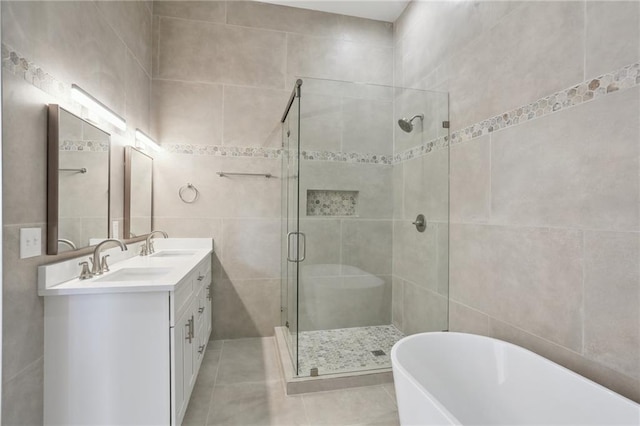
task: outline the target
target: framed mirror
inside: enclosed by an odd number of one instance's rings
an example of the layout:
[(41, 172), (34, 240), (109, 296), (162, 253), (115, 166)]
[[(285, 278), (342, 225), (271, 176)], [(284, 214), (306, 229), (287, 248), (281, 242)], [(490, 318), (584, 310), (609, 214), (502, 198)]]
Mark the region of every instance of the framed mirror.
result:
[(110, 135), (99, 128), (55, 104), (48, 106), (48, 154), (47, 247), (47, 254), (52, 255), (88, 247), (91, 239), (105, 239), (109, 237), (110, 183)]
[(124, 200), (124, 238), (135, 238), (150, 233), (152, 229), (152, 189), (153, 158), (136, 148), (129, 146), (125, 148), (125, 177)]

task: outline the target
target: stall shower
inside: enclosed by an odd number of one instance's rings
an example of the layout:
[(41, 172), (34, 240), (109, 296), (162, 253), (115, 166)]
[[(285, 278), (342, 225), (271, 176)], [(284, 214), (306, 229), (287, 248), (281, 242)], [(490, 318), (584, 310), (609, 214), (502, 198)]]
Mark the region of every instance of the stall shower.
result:
[[(446, 93), (313, 78), (301, 78), (296, 81), (282, 118), (282, 324), (294, 370), (297, 377), (329, 375), (390, 368), (390, 348), (407, 333), (447, 329), (448, 270), (448, 97)], [(405, 308), (401, 302), (398, 280), (410, 280), (435, 293), (434, 306), (420, 307), (427, 310), (429, 318), (416, 329), (402, 319)], [(412, 272), (428, 268), (425, 274)]]

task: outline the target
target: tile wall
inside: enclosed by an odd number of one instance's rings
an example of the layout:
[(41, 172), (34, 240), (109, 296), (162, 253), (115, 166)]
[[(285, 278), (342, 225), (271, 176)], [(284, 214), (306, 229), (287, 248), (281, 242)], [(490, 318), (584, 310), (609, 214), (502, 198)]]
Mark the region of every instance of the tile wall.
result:
[(58, 103), (75, 112), (82, 112), (67, 97), (71, 82), (78, 84), (128, 120), (129, 130), (123, 134), (106, 127), (111, 134), (111, 212), (112, 218), (121, 220), (123, 208), (123, 146), (132, 140), (133, 131), (137, 127), (148, 130), (151, 81), (151, 37), (152, 23), (151, 2), (2, 2), (3, 176), (3, 265), (3, 314), (2, 423), (9, 425), (21, 424), (30, 425), (42, 424), (43, 374), (43, 299), (37, 296), (37, 266), (63, 259), (65, 255), (19, 259), (19, 228), (36, 226), (46, 230), (46, 104)]
[[(450, 329), (494, 336), (526, 347), (640, 402), (640, 232), (640, 76), (640, 5), (637, 1), (573, 2), (412, 2), (394, 26), (395, 83), (411, 87), (449, 91), (451, 124)], [(407, 286), (394, 286), (394, 312), (407, 318), (428, 314), (422, 305), (412, 309), (399, 301)], [(422, 157), (434, 161), (439, 154), (436, 149)], [(407, 247), (400, 243), (393, 251)]]
[[(168, 151), (156, 159), (154, 181), (154, 228), (166, 230), (172, 236), (213, 236), (217, 267), (214, 279), (214, 337), (218, 339), (272, 335), (280, 320), (281, 168), (280, 151), (282, 145), (280, 119), (298, 76), (391, 85), (392, 81), (393, 33), (392, 24), (255, 2), (181, 2), (163, 1), (154, 3), (153, 106), (153, 133)], [(306, 189), (360, 191), (360, 212), (348, 225), (352, 244), (365, 241), (364, 227), (378, 226), (391, 249), (390, 201), (386, 206), (376, 188), (389, 187), (391, 175), (391, 136), (378, 132), (376, 127), (342, 125), (348, 116), (356, 123), (392, 120), (392, 103), (389, 97), (356, 92), (345, 94), (343, 84), (305, 80), (303, 87), (303, 157), (308, 185), (301, 189), (301, 210), (306, 207)], [(340, 238), (340, 220), (317, 217), (306, 219), (302, 227), (310, 226), (309, 260), (340, 263), (339, 248), (348, 243)], [(180, 186), (192, 182), (202, 194), (195, 204), (183, 204), (177, 196)], [(273, 178), (255, 177), (218, 177), (217, 171), (273, 174)], [(390, 276), (390, 260), (373, 269), (373, 274)], [(387, 308), (381, 309), (381, 315), (389, 323), (390, 297)], [(338, 236), (325, 242), (325, 235)], [(357, 264), (359, 259), (344, 259)]]

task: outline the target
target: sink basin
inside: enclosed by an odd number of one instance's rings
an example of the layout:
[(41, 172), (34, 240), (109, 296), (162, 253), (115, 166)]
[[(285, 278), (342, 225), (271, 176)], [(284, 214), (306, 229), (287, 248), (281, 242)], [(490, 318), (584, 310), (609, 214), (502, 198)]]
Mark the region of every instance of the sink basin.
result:
[(183, 250), (166, 250), (155, 253), (149, 257), (185, 257), (192, 256), (197, 253), (195, 251)]
[(94, 281), (101, 282), (103, 281), (108, 282), (119, 282), (130, 281), (137, 282), (152, 281), (161, 277), (171, 272), (172, 268), (124, 268), (97, 279)]

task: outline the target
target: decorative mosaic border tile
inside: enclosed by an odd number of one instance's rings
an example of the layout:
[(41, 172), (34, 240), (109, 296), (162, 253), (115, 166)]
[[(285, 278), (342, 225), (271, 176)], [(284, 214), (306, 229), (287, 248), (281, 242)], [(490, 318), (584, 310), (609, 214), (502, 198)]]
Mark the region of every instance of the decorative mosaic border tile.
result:
[(463, 142), (515, 125), (529, 121), (564, 109), (597, 99), (620, 90), (631, 88), (640, 85), (640, 61), (617, 70), (586, 81), (528, 104), (488, 119), (453, 133), (451, 139), (452, 144)]
[[(283, 150), (279, 148), (242, 147), (211, 145), (189, 144), (162, 144), (162, 146), (167, 152), (180, 154), (207, 155), (227, 157), (252, 157), (278, 159), (282, 156)], [(385, 155), (323, 151), (301, 151), (301, 159), (311, 161), (326, 161), (355, 163), (378, 164), (391, 165), (393, 160), (393, 156)]]
[(336, 162), (359, 163), (376, 164), (391, 165), (393, 162), (393, 155), (385, 155), (351, 152), (317, 151), (306, 151), (301, 151), (301, 158), (305, 160), (316, 161), (331, 161)]
[(448, 145), (448, 137), (442, 137), (427, 142), (421, 145), (417, 146), (411, 148), (401, 152), (394, 155), (393, 162), (395, 164), (403, 162), (415, 158), (425, 155), (436, 149), (446, 148)]
[(355, 216), (358, 198), (358, 191), (319, 190), (307, 190), (307, 205), (306, 212), (307, 216)]
[(64, 140), (60, 146), (60, 151), (66, 151), (64, 152), (75, 151), (80, 151), (103, 152), (109, 152), (110, 148), (109, 144), (104, 142), (87, 140), (86, 141), (80, 140)]
[(221, 146), (215, 145), (185, 144), (161, 144), (162, 148), (170, 153), (198, 155), (205, 155), (225, 157), (254, 157), (274, 159), (279, 159), (282, 153), (282, 149), (276, 148), (248, 147)]
[(2, 69), (14, 75), (21, 76), (27, 82), (45, 92), (60, 99), (68, 101), (71, 99), (70, 92), (70, 85), (63, 83), (32, 62), (22, 56), (3, 42), (1, 46), (2, 64)]
[[(620, 90), (629, 89), (640, 85), (640, 61), (581, 83), (533, 102), (487, 119), (450, 134), (451, 145), (467, 141), (574, 106), (597, 99)], [(21, 76), (25, 81), (70, 105), (73, 112), (80, 113), (80, 107), (71, 101), (70, 86), (60, 81), (4, 43), (1, 44), (2, 68), (11, 74)], [(446, 148), (449, 142), (448, 136), (429, 141), (394, 155), (386, 155), (324, 151), (302, 151), (301, 155), (302, 159), (312, 161), (326, 161), (390, 165), (426, 155), (435, 149)], [(189, 144), (162, 144), (168, 152), (174, 153), (236, 157), (253, 157), (279, 159), (283, 149), (275, 148), (247, 147), (229, 147)]]
[[(571, 107), (588, 102), (618, 91), (632, 88), (640, 85), (640, 61), (620, 69), (583, 82), (579, 84), (542, 98), (536, 101), (482, 121), (455, 132), (451, 133), (451, 144), (453, 145), (464, 142), (519, 124)], [(448, 144), (448, 138), (445, 137), (428, 142), (423, 145), (414, 147), (394, 155), (394, 163), (406, 161), (426, 154), (437, 148), (445, 148)]]

